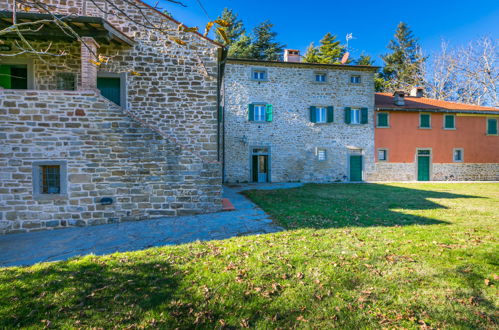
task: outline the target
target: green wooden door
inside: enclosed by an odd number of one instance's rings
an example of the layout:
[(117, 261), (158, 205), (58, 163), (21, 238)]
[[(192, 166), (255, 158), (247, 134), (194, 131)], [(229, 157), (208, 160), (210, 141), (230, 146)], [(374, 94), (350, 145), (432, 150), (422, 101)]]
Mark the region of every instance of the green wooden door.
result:
[(350, 181), (362, 181), (362, 156), (360, 155), (351, 155), (350, 158)]
[(100, 91), (103, 96), (120, 106), (121, 95), (120, 82), (120, 78), (99, 77), (97, 80), (97, 87)]
[(423, 156), (419, 155), (418, 158), (418, 181), (429, 181), (430, 179), (430, 157), (428, 156)]

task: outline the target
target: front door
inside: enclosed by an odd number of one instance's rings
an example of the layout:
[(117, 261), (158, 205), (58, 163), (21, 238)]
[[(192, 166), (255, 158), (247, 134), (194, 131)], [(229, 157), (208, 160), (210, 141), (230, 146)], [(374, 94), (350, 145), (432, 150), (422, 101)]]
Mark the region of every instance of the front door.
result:
[(429, 181), (430, 179), (430, 150), (418, 150), (417, 161), (417, 175), (418, 181)]
[(350, 181), (362, 181), (362, 155), (350, 155)]
[(260, 182), (258, 183), (268, 182), (268, 155), (253, 155), (252, 158), (252, 164), (253, 182)]

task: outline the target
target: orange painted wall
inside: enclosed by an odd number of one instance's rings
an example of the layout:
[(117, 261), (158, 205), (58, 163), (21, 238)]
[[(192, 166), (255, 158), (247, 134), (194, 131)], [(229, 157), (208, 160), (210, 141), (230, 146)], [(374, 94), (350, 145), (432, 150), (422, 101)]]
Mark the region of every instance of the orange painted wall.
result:
[(388, 162), (397, 163), (413, 163), (415, 159), (416, 148), (432, 148), (432, 163), (453, 163), (453, 148), (464, 148), (464, 163), (499, 163), (499, 136), (486, 136), (486, 117), (472, 116), (455, 116), (456, 130), (443, 130), (443, 113), (431, 113), (431, 129), (419, 129), (419, 112), (389, 112), (389, 122), (390, 128), (375, 128), (375, 148), (388, 148)]

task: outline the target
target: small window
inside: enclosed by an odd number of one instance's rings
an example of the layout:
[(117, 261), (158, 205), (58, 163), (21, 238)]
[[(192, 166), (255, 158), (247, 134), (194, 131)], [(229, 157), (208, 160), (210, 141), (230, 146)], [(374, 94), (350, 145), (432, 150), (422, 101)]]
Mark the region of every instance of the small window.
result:
[(456, 148), (458, 149), (453, 149), (453, 161), (456, 162), (463, 162), (463, 156), (464, 150), (461, 148)]
[(326, 82), (326, 74), (322, 72), (316, 72), (315, 74), (314, 72), (315, 82)]
[(75, 90), (76, 79), (76, 75), (74, 73), (60, 72), (56, 74), (56, 89), (59, 90)]
[(361, 109), (351, 109), (351, 124), (360, 124), (361, 122)]
[(389, 114), (387, 113), (380, 112), (378, 113), (377, 114), (377, 127), (384, 128), (389, 127)]
[(252, 72), (252, 79), (255, 80), (259, 81), (263, 81), (267, 80), (267, 71), (262, 69), (253, 69)]
[(316, 151), (316, 156), (318, 161), (325, 161), (326, 159), (326, 149), (322, 148), (317, 148)]
[(495, 118), (487, 118), (487, 135), (498, 135), (498, 120)]
[(422, 114), (424, 113), (420, 114), (420, 128), (431, 128), (431, 118), (430, 114)]
[(327, 108), (325, 107), (317, 107), (316, 110), (316, 123), (326, 123), (327, 121)]
[(359, 75), (352, 75), (350, 78), (350, 83), (355, 84), (360, 84), (361, 82), (361, 76)]
[(427, 156), (431, 155), (431, 151), (427, 149), (419, 149), (417, 153), (419, 154), (417, 155), (423, 156)]
[(387, 161), (388, 159), (388, 150), (386, 149), (378, 149), (378, 161)]
[(265, 113), (266, 112), (265, 109), (266, 109), (265, 105), (255, 105), (254, 108), (254, 121), (264, 121), (266, 120)]
[(455, 116), (453, 115), (444, 115), (444, 129), (455, 129)]
[(21, 64), (19, 65), (13, 65), (7, 64), (9, 65), (2, 64), (0, 67), (0, 87), (3, 87), (5, 89), (28, 89), (28, 65)]
[(34, 198), (49, 198), (56, 196), (65, 195), (67, 192), (66, 171), (66, 162), (62, 161), (49, 161), (45, 162), (33, 162), (33, 194)]

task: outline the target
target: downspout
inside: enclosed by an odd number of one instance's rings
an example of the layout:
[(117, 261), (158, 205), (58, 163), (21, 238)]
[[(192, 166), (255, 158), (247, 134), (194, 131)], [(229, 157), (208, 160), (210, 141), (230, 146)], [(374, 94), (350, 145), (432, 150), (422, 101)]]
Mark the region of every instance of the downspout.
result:
[(225, 180), (225, 138), (224, 107), (222, 112), (220, 111), (221, 103), (221, 90), (222, 86), (226, 60), (227, 56), (227, 51), (225, 47), (219, 49), (219, 61), (217, 71), (217, 119), (218, 123), (217, 128), (217, 160), (222, 162), (222, 184)]

